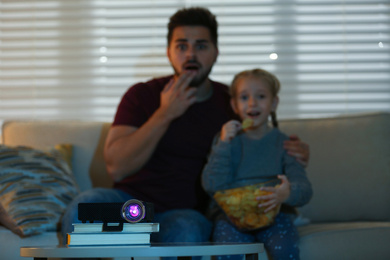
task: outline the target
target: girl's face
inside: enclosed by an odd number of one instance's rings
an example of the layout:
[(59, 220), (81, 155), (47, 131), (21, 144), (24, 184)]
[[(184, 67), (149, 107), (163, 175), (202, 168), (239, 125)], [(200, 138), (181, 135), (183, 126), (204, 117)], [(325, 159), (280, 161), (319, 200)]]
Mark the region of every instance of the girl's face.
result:
[(256, 128), (267, 125), (268, 119), (271, 112), (276, 110), (278, 102), (278, 97), (274, 97), (271, 92), (269, 85), (265, 81), (255, 77), (246, 77), (241, 79), (237, 82), (236, 97), (230, 101), (233, 109), (235, 113), (239, 115), (242, 120), (249, 118), (253, 120), (252, 128)]

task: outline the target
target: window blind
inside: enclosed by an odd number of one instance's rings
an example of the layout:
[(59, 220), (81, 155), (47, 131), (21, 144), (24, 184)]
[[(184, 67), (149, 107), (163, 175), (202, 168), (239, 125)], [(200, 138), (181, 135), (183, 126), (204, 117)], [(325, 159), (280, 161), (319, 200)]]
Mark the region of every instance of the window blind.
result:
[(278, 76), (282, 84), (278, 114), (279, 118), (304, 117), (316, 117), (376, 111), (390, 111), (390, 2), (386, 0), (363, 1), (359, 0), (287, 0), (223, 0), (164, 1), (148, 0), (137, 1), (99, 0), (62, 1), (58, 0), (0, 0), (0, 121), (11, 119), (72, 119), (106, 121), (112, 120), (121, 97), (130, 86), (140, 81), (172, 73), (166, 54), (166, 26), (171, 15), (179, 8), (193, 6), (207, 7), (216, 15), (219, 23), (219, 43), (220, 55), (211, 75), (211, 79), (230, 84), (234, 74), (242, 70), (260, 67), (269, 70)]

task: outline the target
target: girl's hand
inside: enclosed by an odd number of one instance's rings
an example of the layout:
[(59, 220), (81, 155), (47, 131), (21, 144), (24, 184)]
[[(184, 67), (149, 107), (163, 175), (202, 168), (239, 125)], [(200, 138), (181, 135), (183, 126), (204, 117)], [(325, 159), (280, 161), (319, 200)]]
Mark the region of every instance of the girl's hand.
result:
[(222, 126), (221, 135), (221, 141), (228, 142), (235, 137), (238, 132), (241, 128), (241, 124), (239, 121), (235, 120), (230, 120)]
[(277, 188), (273, 187), (265, 187), (259, 188), (264, 191), (269, 191), (273, 193), (271, 194), (257, 197), (256, 199), (259, 200), (266, 200), (258, 205), (258, 207), (267, 207), (264, 211), (265, 213), (275, 208), (282, 203), (287, 200), (290, 195), (290, 184), (286, 176), (284, 175), (278, 175), (278, 177), (281, 181), (281, 183)]

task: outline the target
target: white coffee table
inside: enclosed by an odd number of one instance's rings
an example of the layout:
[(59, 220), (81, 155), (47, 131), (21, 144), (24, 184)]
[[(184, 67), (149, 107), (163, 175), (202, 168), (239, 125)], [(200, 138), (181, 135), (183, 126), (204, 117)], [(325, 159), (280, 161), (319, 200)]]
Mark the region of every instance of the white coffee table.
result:
[(244, 254), (247, 260), (256, 260), (267, 259), (263, 244), (259, 243), (226, 243), (222, 244), (212, 243), (179, 243), (169, 244), (171, 243), (161, 244), (156, 243), (149, 245), (117, 246), (74, 246), (70, 247), (66, 246), (57, 246), (21, 247), (20, 254), (23, 257), (32, 257), (36, 260), (41, 260), (51, 258), (107, 258), (120, 257), (124, 258), (139, 257), (168, 257), (172, 256), (179, 257), (202, 256), (229, 255), (240, 254)]

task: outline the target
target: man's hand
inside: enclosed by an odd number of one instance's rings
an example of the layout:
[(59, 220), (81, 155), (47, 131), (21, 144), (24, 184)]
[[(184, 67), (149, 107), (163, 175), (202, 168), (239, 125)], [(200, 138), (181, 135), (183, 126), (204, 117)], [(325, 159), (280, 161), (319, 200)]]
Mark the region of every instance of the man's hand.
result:
[(301, 163), (306, 168), (309, 162), (310, 154), (309, 145), (301, 141), (299, 137), (296, 135), (290, 135), (290, 139), (284, 142), (284, 149), (286, 149), (288, 154), (295, 157), (299, 163)]
[(241, 124), (239, 121), (235, 120), (230, 120), (222, 126), (221, 135), (221, 141), (228, 142), (235, 137), (238, 132), (241, 128)]
[(275, 208), (279, 205), (286, 201), (290, 195), (290, 184), (286, 176), (284, 175), (278, 175), (278, 177), (281, 181), (281, 184), (277, 187), (263, 187), (259, 190), (272, 192), (272, 194), (257, 197), (256, 199), (259, 200), (263, 200), (266, 201), (261, 203), (257, 206), (259, 207), (265, 207), (267, 208), (263, 211), (266, 213)]
[(195, 96), (197, 89), (188, 87), (191, 81), (195, 75), (195, 73), (190, 71), (186, 71), (177, 78), (175, 79), (171, 79), (161, 92), (160, 103), (160, 109), (166, 117), (172, 120), (182, 115), (188, 108), (190, 106), (196, 102), (196, 96)]

